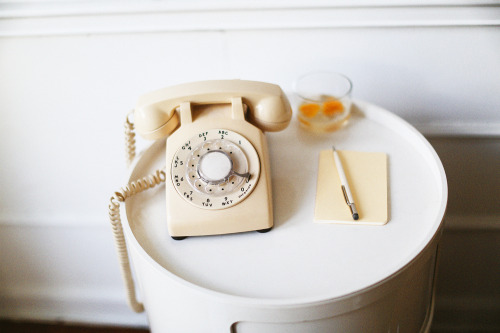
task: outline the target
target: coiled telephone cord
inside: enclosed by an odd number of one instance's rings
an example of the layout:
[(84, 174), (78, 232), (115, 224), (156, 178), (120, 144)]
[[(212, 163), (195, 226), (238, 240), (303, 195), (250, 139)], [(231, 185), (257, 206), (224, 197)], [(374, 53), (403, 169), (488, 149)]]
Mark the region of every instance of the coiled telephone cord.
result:
[[(132, 274), (126, 242), (124, 235), (120, 214), (120, 204), (130, 197), (145, 190), (152, 188), (166, 181), (166, 174), (164, 170), (157, 170), (156, 172), (147, 176), (132, 182), (114, 193), (110, 200), (109, 209), (109, 216), (112, 228), (116, 250), (118, 255), (121, 273), (126, 289), (128, 303), (132, 310), (136, 312), (143, 312), (144, 308), (143, 304), (137, 300), (136, 295), (135, 286)], [(127, 164), (130, 165), (135, 157), (135, 139), (134, 126), (127, 116), (125, 124), (125, 147), (127, 158)]]
[(129, 117), (132, 112), (132, 111), (127, 115), (126, 120), (124, 125), (125, 129), (125, 149), (127, 166), (130, 166), (136, 155), (135, 138), (135, 127), (132, 121), (129, 120)]

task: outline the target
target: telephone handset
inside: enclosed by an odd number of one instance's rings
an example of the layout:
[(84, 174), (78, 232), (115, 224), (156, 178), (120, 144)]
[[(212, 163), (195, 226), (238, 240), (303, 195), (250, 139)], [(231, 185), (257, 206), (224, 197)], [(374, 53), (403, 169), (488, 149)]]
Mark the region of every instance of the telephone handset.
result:
[(273, 225), (273, 216), (271, 190), (271, 178), (267, 145), (264, 131), (280, 131), (288, 126), (292, 113), (289, 102), (279, 86), (261, 82), (237, 80), (222, 80), (196, 82), (178, 85), (153, 92), (141, 97), (134, 111), (135, 128), (145, 139), (159, 139), (167, 136), (166, 153), (166, 179), (167, 221), (169, 233), (175, 239), (193, 236), (233, 233), (257, 230), (262, 232), (270, 230)]

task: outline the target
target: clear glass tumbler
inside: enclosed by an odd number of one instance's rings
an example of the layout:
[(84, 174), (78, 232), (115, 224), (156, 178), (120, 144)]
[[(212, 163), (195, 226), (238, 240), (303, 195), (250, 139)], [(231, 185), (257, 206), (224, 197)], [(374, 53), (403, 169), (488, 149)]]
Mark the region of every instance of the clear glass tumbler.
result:
[(313, 72), (302, 75), (295, 80), (293, 86), (294, 92), (298, 98), (297, 116), (301, 126), (314, 132), (329, 132), (334, 131), (340, 128), (346, 123), (350, 116), (351, 110), (351, 101), (352, 83), (350, 79), (344, 75), (333, 72), (321, 71), (319, 72)]

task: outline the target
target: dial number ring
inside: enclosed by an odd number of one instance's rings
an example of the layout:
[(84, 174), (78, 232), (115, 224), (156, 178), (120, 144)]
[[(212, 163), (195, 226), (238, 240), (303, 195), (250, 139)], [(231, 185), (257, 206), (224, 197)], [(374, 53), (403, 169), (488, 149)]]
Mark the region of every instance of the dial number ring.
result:
[(255, 187), (260, 173), (260, 163), (257, 152), (251, 143), (243, 136), (235, 132), (223, 129), (212, 129), (195, 135), (183, 143), (173, 157), (171, 168), (171, 176), (172, 182), (178, 194), (193, 205), (206, 209), (223, 209), (236, 205), (247, 197)]

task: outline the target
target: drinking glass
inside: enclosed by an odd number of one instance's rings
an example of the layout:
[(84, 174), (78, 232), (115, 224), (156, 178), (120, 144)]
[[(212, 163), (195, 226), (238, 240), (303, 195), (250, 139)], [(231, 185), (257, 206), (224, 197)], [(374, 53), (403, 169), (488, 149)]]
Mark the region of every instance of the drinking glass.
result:
[(302, 127), (315, 132), (330, 132), (338, 129), (345, 125), (349, 118), (351, 113), (351, 101), (352, 83), (350, 79), (344, 75), (339, 73), (323, 71), (306, 73), (294, 80), (293, 89), (299, 100), (297, 114), (298, 119)]

